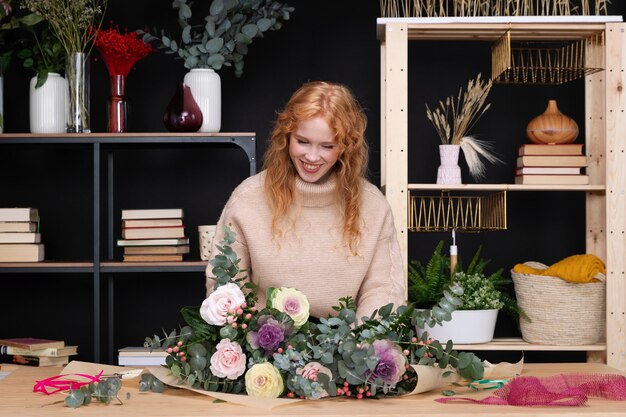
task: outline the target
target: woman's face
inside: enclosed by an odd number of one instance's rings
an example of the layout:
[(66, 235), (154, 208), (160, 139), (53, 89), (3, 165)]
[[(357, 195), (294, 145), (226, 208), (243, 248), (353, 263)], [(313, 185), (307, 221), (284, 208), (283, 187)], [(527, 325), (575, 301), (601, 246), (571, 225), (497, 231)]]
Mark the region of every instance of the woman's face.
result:
[(325, 181), (328, 177), (339, 156), (339, 146), (335, 138), (333, 132), (324, 118), (319, 116), (300, 122), (296, 130), (290, 135), (289, 152), (290, 158), (296, 169), (298, 174), (303, 181), (310, 183), (317, 183)]

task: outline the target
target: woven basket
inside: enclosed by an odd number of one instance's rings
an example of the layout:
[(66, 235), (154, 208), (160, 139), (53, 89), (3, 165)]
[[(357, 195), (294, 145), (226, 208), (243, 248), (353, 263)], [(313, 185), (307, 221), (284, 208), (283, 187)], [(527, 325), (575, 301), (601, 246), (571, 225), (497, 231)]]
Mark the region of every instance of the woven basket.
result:
[[(552, 345), (580, 345), (596, 343), (604, 335), (605, 325), (605, 277), (602, 273), (595, 276), (601, 281), (586, 283), (571, 283), (557, 277), (520, 274), (511, 270), (517, 300), (520, 307), (529, 317), (531, 321), (521, 318), (520, 323), (522, 339), (530, 343)], [(547, 269), (546, 265), (536, 262), (527, 262), (524, 264), (537, 269)]]

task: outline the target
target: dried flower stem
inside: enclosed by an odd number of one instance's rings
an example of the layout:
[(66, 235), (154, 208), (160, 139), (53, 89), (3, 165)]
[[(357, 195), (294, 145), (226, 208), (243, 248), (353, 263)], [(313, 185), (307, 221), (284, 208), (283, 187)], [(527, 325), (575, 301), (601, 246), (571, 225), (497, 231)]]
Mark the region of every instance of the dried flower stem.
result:
[(490, 104), (484, 105), (492, 85), (492, 80), (485, 81), (481, 79), (481, 74), (478, 74), (477, 78), (468, 82), (467, 90), (464, 93), (461, 87), (456, 99), (452, 96), (446, 98), (445, 102), (440, 101), (439, 106), (433, 112), (426, 103), (426, 111), (427, 117), (433, 124), (441, 140), (442, 144), (460, 144), (461, 138), (463, 138), (475, 123), (490, 106)]
[(41, 16), (48, 21), (52, 29), (68, 54), (79, 52), (89, 53), (92, 46), (92, 41), (95, 35), (95, 30), (99, 29), (109, 0), (24, 0), (24, 7)]

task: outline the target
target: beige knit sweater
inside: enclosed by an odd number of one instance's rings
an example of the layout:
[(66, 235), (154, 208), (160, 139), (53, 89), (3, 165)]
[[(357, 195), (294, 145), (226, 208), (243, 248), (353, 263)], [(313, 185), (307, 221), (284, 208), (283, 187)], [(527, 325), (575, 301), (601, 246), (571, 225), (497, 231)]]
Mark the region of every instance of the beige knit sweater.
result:
[[(323, 184), (311, 184), (298, 179), (296, 183), (297, 195), (301, 203), (295, 223), (295, 227), (286, 231), (285, 236), (276, 241), (271, 238), (271, 212), (264, 190), (265, 171), (243, 181), (233, 192), (222, 213), (213, 243), (212, 254), (218, 253), (215, 247), (223, 238), (223, 225), (229, 225), (236, 234), (236, 241), (232, 247), (241, 259), (240, 268), (247, 270), (247, 276), (258, 286), (259, 303), (264, 306), (266, 288), (291, 287), (302, 291), (309, 299), (311, 316), (324, 317), (333, 314), (332, 306), (338, 305), (338, 298), (351, 295), (357, 302), (357, 318), (369, 315), (376, 309), (392, 301), (396, 307), (405, 301), (406, 278), (403, 271), (402, 259), (389, 204), (379, 190), (370, 183), (364, 180), (361, 210), (361, 237), (358, 249), (358, 256), (353, 256), (343, 242), (339, 211), (334, 198), (336, 183), (333, 175)], [(212, 292), (214, 283), (210, 263), (207, 269), (207, 293)]]

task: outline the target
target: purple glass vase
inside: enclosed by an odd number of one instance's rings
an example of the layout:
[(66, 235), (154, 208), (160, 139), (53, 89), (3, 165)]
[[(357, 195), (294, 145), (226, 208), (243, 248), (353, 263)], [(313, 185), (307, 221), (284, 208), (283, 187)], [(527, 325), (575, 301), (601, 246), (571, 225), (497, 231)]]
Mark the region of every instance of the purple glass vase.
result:
[(202, 112), (193, 97), (189, 87), (182, 83), (178, 83), (176, 90), (165, 111), (163, 118), (165, 126), (169, 132), (194, 132), (198, 131), (202, 124), (203, 120)]

